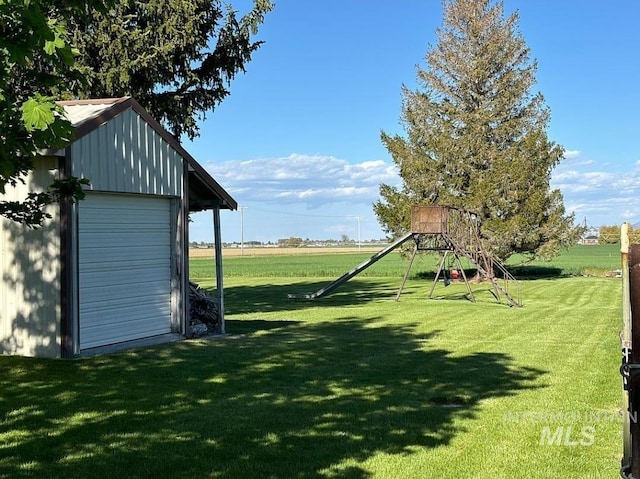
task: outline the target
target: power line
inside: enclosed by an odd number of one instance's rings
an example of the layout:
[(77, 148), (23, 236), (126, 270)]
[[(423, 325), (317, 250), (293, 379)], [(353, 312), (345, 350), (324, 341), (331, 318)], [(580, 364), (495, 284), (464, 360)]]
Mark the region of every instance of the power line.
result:
[(335, 219), (340, 218), (340, 219), (349, 218), (355, 218), (355, 216), (343, 215), (324, 215), (314, 214), (296, 213), (281, 211), (267, 210), (269, 209), (258, 208), (251, 206), (252, 210), (261, 212), (266, 213), (277, 214), (285, 216), (313, 217), (320, 218), (331, 218)]

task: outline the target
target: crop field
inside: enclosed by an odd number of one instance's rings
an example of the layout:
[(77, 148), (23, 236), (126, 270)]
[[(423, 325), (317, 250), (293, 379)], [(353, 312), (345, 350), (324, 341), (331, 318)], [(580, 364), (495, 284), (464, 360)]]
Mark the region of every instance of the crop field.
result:
[[(335, 247), (248, 247), (242, 248), (236, 247), (223, 249), (223, 256), (227, 257), (248, 256), (246, 257), (263, 256), (283, 256), (304, 255), (327, 254), (341, 254), (359, 252), (368, 253), (372, 254), (385, 246), (376, 246), (364, 245), (359, 248), (357, 246)], [(191, 258), (210, 258), (214, 257), (214, 248), (192, 248), (189, 253)]]
[[(368, 258), (383, 247), (363, 249), (359, 254), (355, 248), (253, 248), (240, 257), (238, 248), (223, 249), (223, 265), (225, 277), (245, 276), (250, 277), (337, 277)], [(507, 263), (509, 269), (518, 277), (608, 276), (620, 267), (620, 258), (619, 245), (577, 245), (550, 261), (530, 261), (524, 257), (515, 255)], [(358, 277), (394, 277), (403, 275), (407, 267), (408, 259), (395, 250), (362, 272)], [(190, 276), (195, 281), (213, 277), (215, 269), (213, 260), (214, 254), (212, 249), (191, 249)], [(422, 276), (434, 275), (440, 257), (434, 254), (419, 254), (416, 258), (411, 270), (413, 276)], [(463, 267), (473, 270), (473, 266), (463, 259)]]
[[(104, 356), (65, 361), (0, 357), (0, 478), (40, 477), (269, 478), (572, 479), (617, 477), (622, 450), (620, 355), (621, 281), (610, 273), (620, 267), (616, 246), (576, 247), (551, 262), (512, 265), (520, 274), (524, 307), (514, 309), (496, 301), (486, 284), (472, 284), (477, 302), (466, 299), (464, 284), (436, 285), (434, 299), (427, 298), (437, 257), (418, 258), (399, 302), (395, 298), (407, 261), (394, 252), (326, 297), (313, 301), (291, 301), (286, 294), (315, 291), (367, 257), (366, 253), (224, 257), (227, 338), (197, 339)], [(214, 288), (212, 257), (191, 259), (191, 273), (204, 288)]]

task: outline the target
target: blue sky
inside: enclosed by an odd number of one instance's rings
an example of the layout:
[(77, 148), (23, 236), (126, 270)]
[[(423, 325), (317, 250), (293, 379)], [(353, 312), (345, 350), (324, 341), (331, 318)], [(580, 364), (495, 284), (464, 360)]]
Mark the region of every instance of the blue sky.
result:
[[(424, 58), (429, 46), (436, 43), (435, 31), (443, 20), (440, 0), (275, 0), (277, 6), (266, 18), (257, 38), (265, 41), (243, 73), (231, 83), (231, 95), (201, 123), (201, 136), (184, 146), (236, 199), (244, 212), (222, 212), (222, 241), (256, 240), (271, 241), (292, 236), (315, 239), (340, 238), (342, 234), (357, 240), (359, 222), (361, 240), (385, 237), (372, 209), (380, 183), (400, 184), (390, 156), (380, 141), (380, 131), (401, 134), (401, 85), (415, 88), (415, 66), (426, 66)], [(538, 63), (536, 89), (543, 94), (552, 114), (548, 136), (566, 149), (566, 159), (553, 171), (552, 186), (562, 190), (567, 210), (575, 212), (577, 223), (586, 220), (590, 226), (640, 222), (640, 49), (640, 2), (633, 0), (504, 0), (506, 14), (519, 10), (520, 30)], [(213, 241), (211, 212), (194, 214), (190, 230), (191, 241)], [(247, 9), (248, 0), (233, 0), (234, 7), (241, 11)]]

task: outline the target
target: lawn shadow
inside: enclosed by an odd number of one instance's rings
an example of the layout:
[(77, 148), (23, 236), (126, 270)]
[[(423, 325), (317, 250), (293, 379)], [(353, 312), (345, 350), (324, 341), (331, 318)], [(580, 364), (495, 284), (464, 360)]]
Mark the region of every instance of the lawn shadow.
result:
[(518, 265), (516, 266), (507, 266), (509, 272), (519, 280), (526, 280), (549, 279), (561, 278), (571, 276), (562, 269), (557, 267), (534, 265)]
[[(563, 269), (549, 266), (531, 265), (506, 265), (506, 269), (518, 280), (526, 280), (547, 279), (560, 278), (570, 276)], [(416, 272), (410, 276), (414, 278), (433, 281), (435, 277), (435, 271), (428, 270)], [(477, 269), (473, 268), (465, 268), (464, 271), (467, 278), (474, 278), (477, 273)], [(496, 277), (501, 278), (500, 272), (496, 271)]]
[(420, 449), (447, 446), (456, 435), (466, 433), (464, 425), (476, 420), (484, 401), (513, 395), (536, 386), (536, 381), (545, 371), (517, 363), (507, 354), (483, 352), (461, 355), (434, 345), (438, 331), (417, 335), (415, 325), (389, 326), (374, 318), (345, 317), (331, 322), (268, 321), (242, 320), (245, 335), (226, 340), (187, 341), (138, 351), (73, 361), (32, 360), (4, 357), (0, 404), (4, 416), (0, 426), (0, 436), (5, 435), (0, 477), (134, 477), (299, 478), (368, 478), (372, 476), (360, 463), (380, 453), (409, 455)]
[(353, 279), (341, 285), (331, 293), (326, 296), (312, 300), (296, 300), (288, 298), (288, 294), (313, 293), (327, 285), (329, 281), (298, 281), (294, 283), (285, 285), (268, 283), (269, 279), (265, 277), (265, 284), (244, 286), (238, 285), (225, 288), (225, 313), (231, 315), (236, 314), (269, 312), (278, 311), (294, 311), (313, 306), (321, 305), (342, 306), (383, 299), (394, 300), (399, 286), (394, 284), (387, 278), (381, 280), (371, 278)]

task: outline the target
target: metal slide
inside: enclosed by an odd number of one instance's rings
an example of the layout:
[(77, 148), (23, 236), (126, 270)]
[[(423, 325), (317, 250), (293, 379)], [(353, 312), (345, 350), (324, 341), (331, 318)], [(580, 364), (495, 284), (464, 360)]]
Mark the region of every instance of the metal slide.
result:
[(354, 268), (319, 290), (313, 293), (303, 294), (289, 294), (287, 298), (298, 300), (312, 300), (326, 295), (373, 264), (393, 250), (405, 242), (413, 237), (413, 233), (409, 232), (391, 244), (375, 254)]

